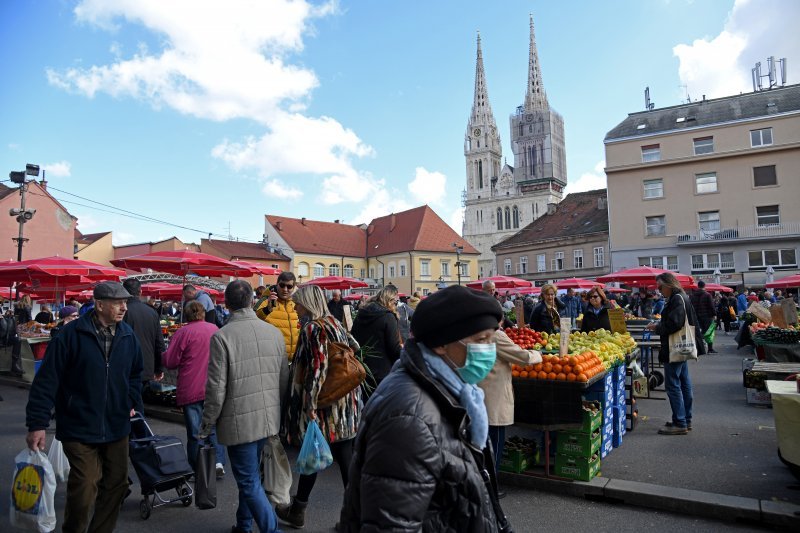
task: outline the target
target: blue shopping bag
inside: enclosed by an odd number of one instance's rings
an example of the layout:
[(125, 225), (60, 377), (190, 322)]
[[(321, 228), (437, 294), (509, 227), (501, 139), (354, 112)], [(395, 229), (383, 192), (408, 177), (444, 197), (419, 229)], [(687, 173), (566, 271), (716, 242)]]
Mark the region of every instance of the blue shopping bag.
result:
[(306, 429), (306, 433), (300, 450), (294, 470), (301, 475), (309, 475), (320, 471), (326, 468), (332, 464), (333, 460), (330, 448), (317, 424), (316, 420), (312, 420)]

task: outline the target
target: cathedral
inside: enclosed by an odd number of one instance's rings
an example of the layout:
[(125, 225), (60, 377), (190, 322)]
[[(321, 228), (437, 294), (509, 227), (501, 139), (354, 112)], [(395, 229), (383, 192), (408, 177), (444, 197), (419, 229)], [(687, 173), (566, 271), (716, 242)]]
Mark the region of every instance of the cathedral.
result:
[(477, 50), (474, 99), (465, 137), (464, 153), (466, 161), (466, 188), (463, 193), (464, 217), (462, 236), (481, 252), (478, 267), (480, 278), (507, 273), (498, 271), (492, 246), (512, 235), (548, 211), (548, 205), (560, 202), (567, 178), (563, 117), (549, 106), (544, 88), (535, 40), (533, 19), (531, 15), (528, 78), (524, 102), (510, 117), (510, 135), (514, 161), (514, 167), (504, 162), (500, 137), (490, 103), (484, 68), (480, 35), (477, 39)]

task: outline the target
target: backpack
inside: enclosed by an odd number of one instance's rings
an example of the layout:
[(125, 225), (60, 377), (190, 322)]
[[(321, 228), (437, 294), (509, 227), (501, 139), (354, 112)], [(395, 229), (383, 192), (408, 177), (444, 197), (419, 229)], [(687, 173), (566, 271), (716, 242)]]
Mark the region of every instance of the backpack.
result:
[(361, 385), (366, 378), (366, 372), (363, 366), (356, 356), (353, 350), (348, 344), (329, 340), (323, 322), (316, 321), (321, 329), (320, 338), (326, 344), (328, 359), (328, 367), (326, 376), (317, 398), (317, 409), (323, 409), (330, 406)]

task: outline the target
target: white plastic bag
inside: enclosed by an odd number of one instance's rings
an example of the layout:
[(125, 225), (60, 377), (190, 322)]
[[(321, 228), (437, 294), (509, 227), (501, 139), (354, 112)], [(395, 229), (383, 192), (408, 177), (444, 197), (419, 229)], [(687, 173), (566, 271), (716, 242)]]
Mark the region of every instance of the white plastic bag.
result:
[(57, 480), (64, 483), (68, 478), (70, 467), (68, 460), (63, 450), (63, 445), (58, 439), (54, 438), (48, 453), (48, 459), (50, 462)]
[(56, 516), (54, 504), (54, 495), (56, 487), (56, 481), (52, 466), (47, 457), (42, 451), (32, 451), (26, 448), (15, 457), (15, 470), (11, 490), (10, 513), (10, 522), (12, 526), (25, 530), (46, 533), (54, 530), (56, 525)]

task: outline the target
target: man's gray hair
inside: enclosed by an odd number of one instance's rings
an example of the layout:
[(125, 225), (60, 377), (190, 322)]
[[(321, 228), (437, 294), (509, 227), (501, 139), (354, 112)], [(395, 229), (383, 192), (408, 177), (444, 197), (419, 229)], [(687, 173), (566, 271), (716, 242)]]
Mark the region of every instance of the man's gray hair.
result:
[(315, 285), (305, 285), (300, 287), (292, 296), (292, 300), (306, 309), (310, 313), (312, 321), (330, 315), (324, 293), (321, 288)]
[(490, 287), (494, 288), (495, 284), (494, 281), (487, 279), (488, 280), (484, 280), (482, 284), (482, 288), (485, 290), (490, 288)]
[(243, 280), (235, 280), (228, 284), (225, 290), (225, 305), (230, 311), (234, 311), (245, 308), (250, 307), (253, 301), (253, 290), (250, 284)]

